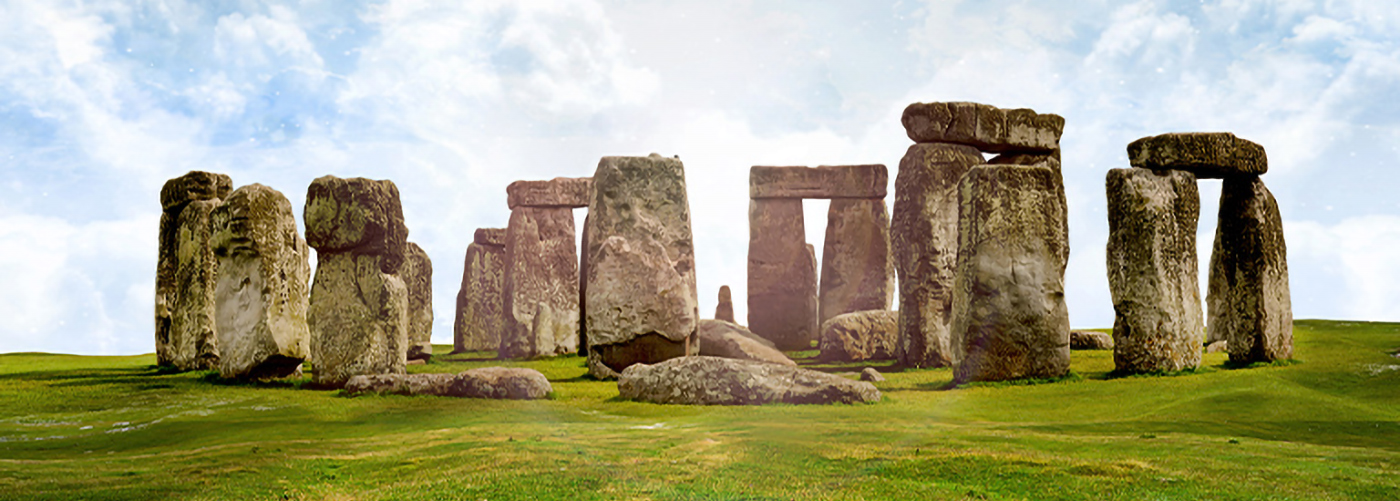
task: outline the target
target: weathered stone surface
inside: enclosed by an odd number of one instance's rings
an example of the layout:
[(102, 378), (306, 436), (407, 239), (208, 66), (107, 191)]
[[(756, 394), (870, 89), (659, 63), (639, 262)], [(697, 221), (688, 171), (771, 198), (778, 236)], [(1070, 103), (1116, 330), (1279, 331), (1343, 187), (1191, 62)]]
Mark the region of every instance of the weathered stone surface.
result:
[(750, 172), (750, 199), (777, 198), (818, 199), (865, 198), (883, 199), (886, 195), (889, 174), (885, 165), (873, 164), (872, 165), (820, 166), (815, 168), (796, 166), (753, 166)]
[(1010, 151), (1023, 152), (1047, 152), (1057, 149), (1064, 126), (1064, 118), (1053, 114), (1040, 114), (1028, 109), (1001, 109), (985, 104), (962, 102), (911, 103), (903, 112), (902, 122), (909, 137), (917, 143), (951, 143), (972, 146), (986, 152), (999, 153)]
[(837, 375), (763, 362), (703, 356), (675, 358), (652, 365), (635, 364), (624, 370), (618, 382), (621, 398), (664, 404), (703, 405), (758, 405), (772, 403), (807, 404), (877, 402), (882, 398), (880, 393), (871, 383), (854, 381)]
[(873, 368), (867, 367), (862, 370), (860, 374), (860, 380), (870, 382), (883, 382), (886, 380), (880, 372)]
[(795, 363), (770, 343), (739, 325), (727, 321), (703, 319), (699, 321), (698, 334), (700, 346), (698, 355), (761, 361), (784, 365), (797, 366)]
[(469, 370), (459, 373), (362, 375), (350, 378), (345, 385), (345, 391), (352, 395), (371, 393), (386, 394), (439, 396), (498, 399), (542, 399), (552, 392), (552, 387), (544, 375), (533, 369), (489, 367)]
[(1115, 309), (1114, 342), (1116, 371), (1127, 373), (1178, 371), (1199, 366), (1204, 328), (1199, 290), (1196, 231), (1199, 214), (1199, 198), (1195, 175), (1182, 171), (1155, 171), (1144, 169), (1113, 169), (1108, 172), (1106, 183), (1110, 234), (1107, 249), (1108, 279)]
[(1106, 333), (1091, 331), (1070, 331), (1070, 350), (1109, 350), (1114, 349), (1115, 343), (1112, 335)]
[(814, 254), (806, 243), (801, 199), (757, 199), (750, 201), (749, 220), (750, 235), (747, 267), (748, 325), (753, 332), (773, 342), (782, 350), (798, 350), (809, 349), (812, 341), (817, 338), (819, 313), (817, 271)]
[[(504, 290), (504, 323), (498, 355), (504, 359), (517, 359), (554, 356), (574, 352), (577, 346), (579, 291), (579, 271), (572, 210), (568, 208), (519, 206), (513, 210), (507, 232)], [(548, 314), (538, 319), (542, 304), (549, 307)]]
[(317, 265), (308, 308), (308, 321), (311, 333), (311, 358), (314, 363), (314, 383), (339, 387), (353, 375), (404, 373), (406, 361), (408, 292), (402, 280), (395, 275), (402, 265), (407, 244), (407, 233), (397, 189), (391, 181), (377, 181), (360, 178), (346, 179), (325, 176), (314, 181), (308, 189), (305, 210), (307, 243), (317, 250)]
[[(208, 216), (224, 197), (228, 196), (232, 183), (227, 175), (192, 170), (185, 175), (166, 181), (161, 192), (162, 213), (159, 225), (155, 304), (155, 345), (158, 365), (186, 370), (212, 369), (217, 363), (219, 354), (214, 319), (215, 298), (213, 285), (217, 266), (209, 241)], [(186, 214), (191, 202), (200, 202)]]
[(508, 206), (512, 210), (521, 206), (567, 208), (576, 208), (587, 207), (592, 187), (592, 178), (570, 178), (558, 177), (551, 180), (516, 181), (507, 186)]
[(1228, 342), (1224, 340), (1218, 340), (1213, 342), (1212, 342), (1205, 346), (1205, 352), (1208, 353), (1224, 352), (1228, 352)]
[(304, 213), (307, 243), (320, 254), (330, 252), (351, 252), (356, 255), (382, 256), (379, 262), (382, 272), (392, 274), (397, 272), (403, 261), (408, 230), (404, 222), (398, 189), (392, 181), (357, 178), (344, 179), (331, 176), (324, 176), (313, 181), (308, 190)]
[(731, 292), (729, 286), (725, 285), (720, 288), (718, 296), (718, 300), (714, 319), (735, 323)]
[(432, 301), (432, 263), (426, 252), (415, 243), (409, 242), (405, 254), (405, 261), (397, 275), (404, 282), (408, 295), (407, 328), (408, 339), (407, 358), (415, 360), (429, 360), (433, 354), (431, 340), (433, 320)]
[(832, 318), (823, 323), (820, 344), (820, 359), (830, 361), (853, 361), (894, 359), (899, 338), (898, 312), (887, 310), (869, 310), (843, 314)]
[(238, 188), (211, 214), (212, 246), (219, 266), (214, 289), (217, 301), (216, 318), (220, 356), (218, 366), (221, 377), (255, 379), (286, 377), (297, 373), (309, 353), (310, 334), (307, 321), (308, 299), (308, 282), (310, 278), (309, 249), (299, 232), (290, 201), (279, 191), (260, 184), (251, 184)]
[(1232, 363), (1247, 363), (1291, 358), (1293, 345), (1291, 300), (1284, 233), (1276, 200), (1258, 177), (1227, 177), (1223, 183), (1218, 223), (1211, 264), (1207, 302), (1209, 341), (1227, 340)]
[(500, 344), (500, 334), (504, 329), (503, 301), (505, 258), (504, 229), (477, 229), (475, 241), (467, 246), (461, 289), (457, 297), (457, 307), (454, 325), (454, 352), (486, 350), (497, 350)]
[(646, 157), (602, 157), (594, 176), (594, 189), (587, 220), (587, 267), (584, 271), (587, 339), (590, 372), (597, 377), (609, 377), (608, 371), (618, 372), (635, 363), (651, 363), (697, 353), (698, 308), (693, 241), (683, 163), (656, 154)]
[(1258, 144), (1235, 136), (1230, 133), (1172, 133), (1141, 138), (1130, 143), (1127, 148), (1130, 164), (1135, 167), (1159, 170), (1169, 169), (1192, 172), (1199, 178), (1221, 178), (1244, 175), (1261, 175), (1268, 171), (1267, 158), (1264, 148)]
[(824, 322), (833, 317), (846, 313), (869, 310), (888, 310), (892, 303), (896, 286), (896, 273), (890, 245), (890, 227), (888, 213), (884, 199), (837, 199), (831, 201), (828, 214), (819, 290), (819, 322)]
[(1070, 359), (1068, 314), (1064, 300), (1064, 273), (1069, 253), (1063, 185), (1057, 172), (1049, 168), (1008, 165), (985, 165), (970, 170), (959, 184), (959, 244), (950, 329), (955, 381), (992, 381), (1031, 377), (1058, 377), (1068, 372)]
[(900, 333), (896, 353), (900, 364), (909, 367), (942, 367), (950, 364), (952, 355), (948, 328), (951, 318), (952, 296), (958, 249), (958, 183), (968, 170), (983, 163), (982, 153), (970, 146), (928, 143), (912, 145), (902, 159), (895, 183), (895, 203), (891, 220), (891, 240), (898, 278), (899, 294)]

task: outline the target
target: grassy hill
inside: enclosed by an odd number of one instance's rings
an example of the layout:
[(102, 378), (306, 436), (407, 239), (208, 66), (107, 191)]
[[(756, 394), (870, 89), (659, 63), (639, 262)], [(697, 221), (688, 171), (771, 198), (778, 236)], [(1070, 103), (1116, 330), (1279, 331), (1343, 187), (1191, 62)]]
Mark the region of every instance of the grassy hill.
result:
[(1112, 352), (1074, 352), (1073, 376), (1058, 382), (1030, 385), (975, 385), (948, 391), (949, 369), (888, 372), (883, 402), (870, 405), (727, 407), (677, 407), (620, 401), (614, 383), (589, 380), (580, 358), (512, 363), (486, 359), (489, 352), (439, 358), (410, 372), (456, 372), (472, 367), (503, 365), (536, 368), (550, 378), (556, 392), (552, 400), (525, 402), (394, 396), (345, 398), (340, 392), (302, 389), (299, 384), (228, 385), (205, 373), (164, 374), (153, 368), (153, 356), (99, 357), (38, 354), (0, 354), (0, 499), (1123, 499), (1400, 499), (1400, 360), (1391, 355), (1400, 347), (1400, 324), (1297, 321), (1295, 363), (1228, 370), (1222, 354), (1207, 354), (1201, 370), (1168, 376), (1111, 378)]

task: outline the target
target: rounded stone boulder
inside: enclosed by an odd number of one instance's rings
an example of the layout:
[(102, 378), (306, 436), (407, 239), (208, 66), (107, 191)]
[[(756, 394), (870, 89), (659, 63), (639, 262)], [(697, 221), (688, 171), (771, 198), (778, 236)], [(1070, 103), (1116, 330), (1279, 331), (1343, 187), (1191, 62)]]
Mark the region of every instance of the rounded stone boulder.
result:
[(899, 337), (898, 312), (889, 310), (868, 310), (838, 315), (826, 321), (822, 327), (822, 335), (820, 341), (820, 359), (830, 361), (894, 360)]

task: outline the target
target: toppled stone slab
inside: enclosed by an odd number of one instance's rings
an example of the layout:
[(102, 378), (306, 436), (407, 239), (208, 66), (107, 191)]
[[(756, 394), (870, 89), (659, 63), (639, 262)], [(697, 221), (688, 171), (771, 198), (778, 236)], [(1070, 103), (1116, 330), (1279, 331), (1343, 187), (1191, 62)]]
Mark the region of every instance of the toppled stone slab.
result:
[(884, 199), (838, 199), (831, 201), (829, 207), (819, 288), (819, 324), (841, 314), (859, 311), (890, 309), (896, 286), (896, 273), (891, 249), (889, 216)]
[(653, 403), (691, 405), (758, 405), (771, 403), (810, 404), (877, 402), (882, 398), (880, 392), (871, 383), (855, 381), (836, 375), (781, 365), (755, 361), (702, 356), (676, 358), (655, 364), (635, 364), (624, 370), (617, 383), (622, 398)]
[(964, 102), (911, 103), (904, 111), (901, 120), (909, 137), (917, 143), (949, 143), (967, 145), (989, 153), (1018, 152), (1048, 152), (1057, 150), (1064, 125), (1064, 118), (1053, 114), (1039, 114), (1029, 109), (1002, 109), (985, 104)]
[(588, 206), (592, 185), (592, 178), (571, 178), (557, 177), (551, 180), (528, 180), (516, 181), (507, 186), (507, 197), (508, 207), (512, 210), (520, 206), (567, 208), (580, 208)]
[(489, 367), (469, 370), (459, 373), (362, 375), (350, 378), (344, 388), (347, 393), (354, 395), (371, 393), (384, 394), (441, 396), (474, 398), (528, 400), (546, 398), (553, 390), (548, 380), (536, 370), (524, 368)]
[(1130, 143), (1127, 148), (1130, 164), (1134, 167), (1158, 170), (1180, 170), (1194, 173), (1197, 178), (1223, 178), (1231, 176), (1258, 176), (1268, 171), (1267, 158), (1264, 148), (1259, 144), (1237, 137), (1231, 133), (1220, 132), (1216, 133), (1171, 133), (1141, 138)]
[(402, 280), (396, 276), (405, 258), (408, 231), (404, 223), (397, 187), (390, 180), (346, 179), (326, 176), (313, 181), (309, 188), (304, 211), (307, 243), (317, 250), (317, 266), (310, 296), (308, 319), (311, 335), (311, 358), (314, 363), (313, 381), (318, 385), (341, 386), (353, 375), (404, 373), (406, 361), (408, 292)]
[(926, 143), (911, 145), (902, 160), (895, 183), (895, 202), (891, 219), (891, 241), (898, 278), (899, 296), (900, 331), (896, 354), (901, 365), (908, 367), (941, 367), (950, 365), (952, 354), (948, 329), (951, 318), (952, 297), (958, 250), (958, 182), (970, 169), (983, 163), (983, 157), (975, 147), (950, 144)]
[(1266, 362), (1291, 358), (1293, 348), (1291, 299), (1284, 234), (1277, 202), (1259, 177), (1227, 177), (1223, 183), (1218, 222), (1210, 270), (1207, 302), (1209, 341), (1228, 340), (1230, 360), (1236, 363)]
[(192, 170), (185, 175), (168, 180), (162, 187), (161, 196), (162, 213), (159, 225), (155, 304), (155, 348), (158, 365), (183, 370), (203, 370), (217, 366), (219, 355), (215, 325), (215, 299), (214, 282), (218, 268), (210, 243), (209, 215), (230, 192), (232, 183), (228, 175)]
[(699, 321), (698, 333), (700, 345), (699, 355), (738, 359), (753, 360), (791, 366), (796, 366), (795, 362), (779, 351), (770, 343), (739, 325), (727, 321), (703, 319)]
[[(578, 344), (579, 274), (573, 212), (568, 208), (519, 206), (512, 210), (507, 236), (504, 284), (504, 324), (497, 356), (504, 359), (521, 359), (556, 356), (574, 352)], [(547, 306), (550, 310), (544, 315), (540, 314), (541, 308)]]
[(1114, 349), (1115, 344), (1112, 335), (1106, 333), (1091, 331), (1070, 331), (1070, 350), (1109, 350)]
[(1229, 351), (1228, 342), (1224, 340), (1218, 340), (1213, 342), (1212, 342), (1205, 346), (1205, 353), (1227, 352)]
[(815, 168), (796, 166), (753, 166), (750, 172), (750, 198), (757, 199), (773, 198), (828, 199), (856, 198), (861, 199), (882, 199), (886, 196), (888, 173), (885, 165), (873, 164), (872, 165), (820, 166)]
[(297, 374), (309, 353), (310, 335), (307, 321), (310, 250), (300, 234), (290, 202), (281, 192), (260, 184), (251, 184), (239, 188), (227, 197), (211, 214), (212, 245), (218, 264), (217, 280), (214, 288), (217, 302), (216, 317), (220, 353), (218, 368), (222, 378), (265, 379), (285, 377)]
[(433, 320), (432, 301), (432, 263), (426, 252), (415, 243), (409, 242), (405, 254), (405, 261), (398, 274), (405, 285), (408, 295), (407, 328), (408, 339), (407, 358), (411, 360), (429, 360), (433, 353), (431, 341)]
[(896, 348), (899, 338), (898, 312), (887, 310), (867, 310), (839, 315), (830, 319), (823, 323), (820, 344), (820, 359), (827, 361), (844, 361), (885, 360), (896, 358)]
[(970, 170), (960, 183), (959, 242), (950, 334), (954, 361), (954, 382), (1060, 377), (1070, 369), (1069, 320), (1064, 298), (1064, 273), (1069, 254), (1064, 191), (1059, 173), (1049, 168), (1008, 165), (983, 165)]
[(818, 271), (813, 247), (806, 243), (801, 199), (755, 199), (750, 201), (749, 220), (749, 241), (747, 265), (748, 325), (753, 332), (771, 341), (784, 350), (808, 350), (819, 333)]
[(468, 245), (465, 258), (462, 282), (457, 299), (456, 316), (454, 322), (454, 352), (497, 350), (500, 344), (500, 333), (504, 328), (503, 298), (505, 261), (505, 229), (493, 228), (476, 229), (474, 241)]
[(608, 377), (635, 363), (650, 363), (698, 353), (697, 329), (699, 317), (695, 273), (695, 260), (684, 167), (680, 160), (653, 154), (647, 157), (602, 157), (594, 176), (594, 189), (586, 225), (586, 267), (582, 272), (585, 288), (586, 337), (590, 371), (595, 377)]
[(880, 372), (875, 369), (870, 367), (865, 367), (860, 374), (860, 380), (868, 382), (884, 382), (886, 379)]
[(718, 300), (714, 319), (719, 320), (726, 321), (734, 324), (735, 322), (731, 292), (729, 286), (725, 285), (720, 288), (718, 295)]
[(1199, 271), (1196, 253), (1196, 232), (1199, 215), (1199, 198), (1195, 176), (1189, 172), (1139, 169), (1113, 169), (1108, 172), (1106, 183), (1110, 233), (1107, 247), (1108, 279), (1115, 309), (1114, 336), (1114, 355), (1116, 371), (1134, 373), (1187, 370), (1199, 366), (1204, 328), (1198, 280)]

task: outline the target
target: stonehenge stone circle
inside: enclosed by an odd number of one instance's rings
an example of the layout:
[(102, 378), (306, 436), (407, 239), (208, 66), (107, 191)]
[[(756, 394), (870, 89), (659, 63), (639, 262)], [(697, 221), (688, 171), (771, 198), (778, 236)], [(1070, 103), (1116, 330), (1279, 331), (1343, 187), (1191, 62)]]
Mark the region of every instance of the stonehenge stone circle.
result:
[(624, 370), (617, 382), (621, 398), (654, 403), (689, 405), (758, 405), (770, 403), (809, 404), (877, 402), (882, 398), (880, 392), (868, 382), (855, 381), (838, 375), (764, 362), (704, 356), (675, 358), (654, 364), (635, 364)]
[(721, 320), (704, 319), (698, 322), (698, 337), (700, 345), (698, 355), (753, 360), (792, 366), (797, 365), (770, 343), (740, 325)]
[(214, 287), (217, 300), (216, 319), (220, 353), (218, 368), (222, 378), (263, 379), (284, 377), (298, 373), (309, 353), (310, 335), (307, 320), (308, 309), (309, 249), (298, 229), (291, 204), (281, 192), (260, 184), (250, 184), (233, 191), (211, 214), (212, 245), (218, 264), (217, 280)]
[(1038, 152), (1048, 153), (1058, 150), (1060, 137), (1063, 131), (1064, 119), (1058, 115), (1037, 113), (1028, 109), (1015, 109), (1005, 110), (984, 104), (963, 102), (935, 102), (931, 103), (913, 103), (904, 110), (901, 120), (910, 139), (918, 143), (948, 143), (968, 145), (988, 153), (1021, 152), (1029, 153)]
[(818, 273), (814, 257), (809, 257), (806, 243), (801, 199), (751, 199), (749, 213), (749, 241), (747, 265), (748, 327), (755, 333), (773, 342), (782, 350), (807, 350), (818, 335)]
[(714, 319), (733, 323), (735, 322), (731, 292), (729, 286), (725, 285), (719, 289), (717, 306)]
[(1258, 176), (1231, 176), (1223, 181), (1218, 223), (1209, 275), (1207, 328), (1211, 340), (1227, 340), (1230, 361), (1239, 364), (1289, 359), (1292, 355), (1292, 316), (1285, 241), (1281, 219), (1276, 200)]
[(943, 367), (952, 364), (949, 329), (952, 307), (952, 293), (958, 253), (958, 182), (971, 168), (984, 163), (981, 152), (972, 146), (942, 143), (921, 143), (910, 146), (902, 160), (895, 182), (895, 202), (891, 219), (891, 239), (899, 286), (899, 337), (896, 354), (900, 364), (907, 367)]
[(888, 310), (866, 310), (838, 315), (824, 322), (822, 326), (822, 334), (819, 345), (821, 360), (840, 362), (896, 359), (896, 349), (899, 339), (899, 312)]
[(1064, 375), (1069, 370), (1069, 321), (1064, 299), (1064, 273), (1069, 253), (1063, 185), (1058, 172), (1046, 166), (985, 165), (970, 170), (960, 181), (957, 268), (953, 291), (951, 338), (955, 382), (994, 381), (1022, 378), (1050, 378)]
[(228, 175), (198, 171), (193, 171), (167, 181), (161, 191), (162, 214), (160, 218), (155, 306), (155, 342), (158, 365), (184, 370), (199, 370), (216, 368), (220, 354), (216, 330), (216, 301), (215, 286), (217, 264), (211, 244), (210, 214), (232, 190), (232, 182)]
[[(589, 178), (558, 178), (548, 181), (516, 181), (507, 188), (512, 205), (510, 221), (507, 229), (504, 286), (504, 325), (497, 356), (508, 359), (550, 357), (574, 352), (578, 345), (580, 292), (578, 251), (576, 247), (573, 209), (587, 203), (585, 196), (592, 187)], [(541, 317), (540, 310), (547, 305), (549, 312)]]
[(407, 332), (409, 342), (407, 350), (407, 358), (411, 360), (429, 360), (433, 353), (431, 341), (433, 320), (432, 301), (432, 264), (427, 254), (418, 244), (409, 242), (405, 254), (405, 260), (398, 274), (404, 283), (408, 293)]
[(505, 229), (495, 228), (476, 229), (473, 242), (467, 246), (462, 282), (457, 299), (456, 315), (454, 323), (454, 353), (499, 349), (501, 331), (504, 325), (503, 302), (505, 247)]
[(1204, 328), (1198, 279), (1196, 231), (1199, 214), (1199, 199), (1196, 177), (1185, 170), (1110, 169), (1106, 181), (1109, 229), (1107, 252), (1108, 278), (1115, 311), (1113, 342), (1116, 371), (1123, 373), (1179, 371), (1199, 366)]
[(1130, 143), (1127, 148), (1130, 164), (1134, 167), (1158, 170), (1180, 170), (1194, 173), (1198, 179), (1214, 178), (1218, 179), (1236, 176), (1258, 176), (1267, 172), (1267, 156), (1262, 146), (1229, 133), (1171, 133), (1141, 138)]
[(694, 248), (683, 162), (653, 153), (647, 157), (602, 157), (593, 178), (594, 187), (586, 223), (586, 266), (582, 273), (585, 290), (584, 305), (589, 372), (597, 378), (614, 377), (632, 364), (657, 362), (698, 353), (697, 331), (699, 316), (696, 286)]
[(317, 250), (317, 263), (308, 312), (315, 384), (341, 387), (353, 375), (404, 373), (406, 361), (408, 292), (403, 282), (396, 274), (404, 263), (408, 231), (404, 223), (398, 189), (391, 181), (323, 176), (309, 185), (304, 212), (307, 243)]

